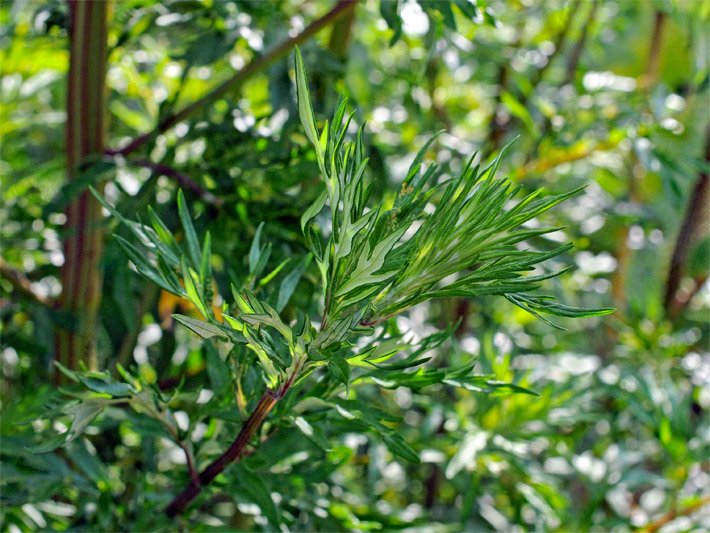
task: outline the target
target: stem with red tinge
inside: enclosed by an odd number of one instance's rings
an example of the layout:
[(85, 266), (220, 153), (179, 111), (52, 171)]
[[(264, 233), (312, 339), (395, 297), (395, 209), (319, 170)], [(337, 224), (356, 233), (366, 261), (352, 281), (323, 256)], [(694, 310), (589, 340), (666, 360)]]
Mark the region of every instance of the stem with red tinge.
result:
[(244, 453), (248, 444), (252, 437), (262, 424), (264, 420), (279, 399), (285, 394), (285, 390), (280, 394), (268, 389), (262, 396), (254, 410), (244, 424), (241, 430), (229, 449), (225, 452), (199, 474), (199, 485), (194, 480), (166, 507), (165, 512), (170, 518), (182, 513), (185, 509), (199, 494), (203, 486), (209, 485), (228, 465), (241, 457)]
[(284, 397), (298, 376), (306, 359), (301, 359), (295, 365), (290, 375), (277, 390), (267, 389), (262, 395), (252, 413), (247, 419), (229, 449), (206, 467), (199, 475), (199, 479), (193, 479), (187, 487), (166, 507), (165, 512), (169, 517), (174, 517), (183, 512), (186, 508), (199, 494), (204, 486), (208, 485), (230, 464), (236, 461), (246, 454), (248, 443), (259, 429), (267, 416), (279, 400)]
[[(69, 369), (78, 369), (82, 363), (90, 369), (96, 369), (97, 364), (95, 332), (101, 296), (102, 279), (100, 266), (103, 244), (101, 204), (86, 190), (67, 206), (63, 241), (64, 263), (61, 270), (62, 293), (58, 303), (59, 309), (71, 316), (72, 326), (58, 327), (55, 336), (55, 358)], [(67, 181), (77, 180), (81, 174), (81, 165), (90, 156), (100, 154), (104, 149), (105, 114), (105, 87), (108, 3), (100, 0), (73, 0), (69, 4), (71, 14), (70, 53), (67, 93), (66, 145)], [(57, 372), (55, 378), (58, 382), (62, 373)], [(102, 184), (97, 184), (97, 189), (102, 190)]]

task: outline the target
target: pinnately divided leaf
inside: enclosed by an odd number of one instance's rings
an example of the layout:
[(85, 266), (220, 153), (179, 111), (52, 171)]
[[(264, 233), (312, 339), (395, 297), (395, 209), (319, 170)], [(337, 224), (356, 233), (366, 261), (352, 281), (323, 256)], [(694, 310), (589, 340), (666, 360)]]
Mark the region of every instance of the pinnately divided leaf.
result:
[[(563, 273), (566, 269), (529, 275), (538, 266), (570, 250), (571, 244), (549, 250), (535, 250), (520, 245), (528, 240), (560, 229), (556, 227), (523, 227), (582, 189), (547, 197), (540, 189), (518, 200), (519, 187), (496, 175), (506, 148), (485, 165), (475, 164), (473, 154), (459, 175), (441, 183), (434, 183), (437, 173), (435, 165), (424, 166), (424, 156), (436, 137), (427, 142), (414, 159), (391, 210), (368, 209), (369, 188), (366, 184), (367, 163), (362, 146), (362, 125), (354, 141), (346, 141), (343, 136), (344, 100), (340, 103), (330, 123), (318, 134), (313, 117), (311, 103), (301, 57), (296, 52), (296, 80), (299, 109), (303, 126), (316, 151), (326, 188), (308, 209), (300, 222), (308, 242), (315, 244), (320, 240), (311, 236), (310, 222), (327, 206), (330, 210), (332, 225), (325, 250), (313, 249), (325, 286), (325, 323), (337, 323), (340, 318), (356, 309), (365, 310), (365, 325), (377, 324), (426, 300), (447, 297), (503, 296), (515, 305), (538, 316), (542, 313), (568, 317), (601, 316), (613, 312), (612, 308), (582, 309), (569, 307), (533, 293), (544, 281)], [(424, 210), (426, 204), (433, 204), (433, 210)]]
[[(523, 394), (535, 396), (524, 377), (514, 381), (507, 363), (503, 368), (491, 364), (490, 374), (474, 373), (475, 358), (461, 351), (452, 337), (458, 323), (435, 333), (403, 332), (400, 321), (390, 320), (417, 305), (438, 298), (473, 298), (499, 296), (548, 323), (547, 315), (569, 318), (606, 316), (612, 308), (589, 309), (567, 305), (537, 291), (569, 268), (550, 262), (572, 250), (572, 244), (554, 245), (549, 234), (563, 229), (556, 225), (545, 226), (544, 214), (580, 190), (551, 195), (539, 190), (521, 196), (522, 187), (497, 174), (506, 150), (485, 161), (474, 153), (451, 178), (426, 160), (438, 137), (431, 137), (417, 153), (396, 194), (386, 194), (380, 203), (372, 201), (373, 178), (365, 148), (363, 123), (352, 138), (347, 136), (355, 119), (342, 97), (330, 121), (318, 126), (313, 110), (303, 60), (297, 48), (295, 55), (295, 77), (299, 116), (307, 139), (313, 146), (323, 188), (299, 219), (308, 253), (292, 258), (293, 240), (289, 231), (264, 231), (264, 222), (259, 223), (246, 256), (229, 260), (212, 255), (213, 240), (207, 231), (201, 244), (183, 192), (177, 191), (177, 209), (185, 239), (177, 238), (152, 209), (148, 209), (148, 225), (126, 219), (101, 197), (100, 201), (136, 238), (131, 242), (117, 234), (116, 238), (139, 274), (166, 290), (190, 301), (195, 316), (172, 314), (173, 319), (203, 339), (200, 353), (185, 364), (192, 369), (193, 359), (206, 366), (206, 377), (199, 378), (199, 389), (176, 387), (172, 397), (156, 384), (157, 372), (148, 364), (139, 364), (139, 372), (152, 371), (150, 378), (131, 377), (121, 365), (116, 366), (126, 382), (118, 382), (107, 373), (81, 372), (60, 367), (62, 373), (83, 386), (83, 403), (66, 404), (61, 413), (73, 417), (69, 430), (48, 439), (35, 451), (48, 451), (76, 439), (106, 406), (128, 404), (149, 421), (155, 434), (172, 439), (185, 454), (192, 478), (189, 487), (168, 506), (168, 513), (190, 501), (213, 479), (257, 506), (273, 528), (292, 526), (293, 499), (276, 498), (279, 488), (265, 474), (277, 474), (287, 461), (326, 463), (350, 446), (329, 446), (328, 436), (339, 430), (369, 432), (395, 456), (418, 464), (421, 443), (410, 447), (401, 434), (403, 419), (371, 404), (402, 403), (390, 392), (373, 402), (372, 386), (393, 390), (403, 387), (416, 392), (446, 386), (488, 395)], [(281, 427), (280, 435), (270, 442), (283, 464), (269, 465), (265, 458), (246, 459), (247, 446), (262, 442)], [(455, 455), (446, 472), (452, 475), (470, 461), (481, 438), (467, 443), (467, 453)], [(230, 448), (219, 457), (211, 446), (224, 440), (219, 431), (233, 431), (232, 421), (243, 422)], [(209, 421), (211, 435), (196, 451), (189, 428), (200, 420)], [(421, 2), (440, 14), (446, 24), (454, 23), (451, 5)], [(231, 277), (233, 302), (214, 295)], [(294, 449), (301, 443), (285, 440), (302, 434), (310, 440), (309, 451)], [(186, 428), (181, 428), (174, 407), (190, 411)], [(316, 285), (298, 293), (296, 305), (288, 305), (302, 280)], [(273, 247), (266, 237), (287, 233), (289, 238)], [(211, 455), (216, 459), (199, 473), (194, 466)], [(230, 463), (244, 456), (245, 460), (227, 475), (221, 474)], [(211, 392), (206, 401), (199, 401), (206, 378)], [(460, 11), (471, 14), (476, 9), (457, 1)], [(364, 521), (341, 524), (363, 530)], [(444, 342), (450, 342), (450, 350), (441, 349)]]

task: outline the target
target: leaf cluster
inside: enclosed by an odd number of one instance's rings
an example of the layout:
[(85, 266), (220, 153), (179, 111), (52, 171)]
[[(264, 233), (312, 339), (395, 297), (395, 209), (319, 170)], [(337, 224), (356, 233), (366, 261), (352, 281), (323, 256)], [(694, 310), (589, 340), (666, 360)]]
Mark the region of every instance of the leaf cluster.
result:
[[(430, 140), (417, 154), (390, 209), (385, 209), (383, 205), (369, 206), (371, 188), (366, 181), (367, 158), (363, 156), (362, 137), (365, 126), (360, 126), (355, 141), (343, 140), (353, 116), (345, 117), (346, 102), (342, 99), (330, 122), (318, 133), (308, 91), (302, 60), (296, 52), (296, 80), (301, 121), (314, 148), (326, 189), (304, 214), (301, 221), (322, 274), (325, 298), (324, 323), (348, 315), (363, 313), (363, 325), (376, 324), (432, 298), (501, 295), (516, 305), (538, 316), (542, 313), (568, 317), (600, 316), (611, 313), (613, 308), (581, 309), (556, 302), (553, 297), (527, 294), (541, 286), (541, 282), (561, 274), (567, 270), (529, 275), (538, 265), (571, 249), (571, 243), (548, 251), (536, 251), (523, 246), (524, 241), (562, 229), (557, 227), (525, 227), (552, 208), (581, 190), (546, 197), (540, 189), (516, 201), (522, 187), (514, 187), (508, 179), (495, 177), (503, 152), (487, 165), (475, 164), (475, 153), (458, 176), (441, 181), (435, 165), (424, 166), (424, 158), (434, 139)], [(330, 212), (329, 235), (316, 232), (310, 223), (327, 206)]]

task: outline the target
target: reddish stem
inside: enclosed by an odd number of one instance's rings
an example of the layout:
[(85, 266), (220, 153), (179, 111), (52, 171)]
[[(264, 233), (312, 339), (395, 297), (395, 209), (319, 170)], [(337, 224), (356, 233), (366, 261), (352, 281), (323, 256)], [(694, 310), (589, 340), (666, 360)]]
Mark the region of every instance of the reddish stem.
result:
[(261, 397), (256, 407), (243, 426), (241, 430), (229, 449), (225, 452), (200, 473), (198, 480), (193, 479), (187, 487), (166, 507), (165, 512), (170, 518), (182, 513), (185, 509), (199, 494), (203, 486), (209, 485), (228, 465), (244, 455), (247, 445), (264, 420), (276, 403), (285, 393), (287, 387), (285, 386), (278, 392), (267, 390)]

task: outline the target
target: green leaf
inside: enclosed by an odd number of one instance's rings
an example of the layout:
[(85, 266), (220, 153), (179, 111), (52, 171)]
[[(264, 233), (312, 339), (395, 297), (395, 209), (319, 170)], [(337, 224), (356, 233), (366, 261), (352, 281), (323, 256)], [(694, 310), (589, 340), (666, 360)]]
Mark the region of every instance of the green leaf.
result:
[(486, 385), (491, 388), (493, 392), (504, 392), (521, 393), (537, 397), (541, 396), (535, 391), (521, 386), (514, 383), (505, 382), (496, 380), (486, 380)]
[(162, 274), (153, 267), (139, 250), (129, 242), (119, 235), (114, 235), (115, 238), (128, 257), (135, 267), (138, 272), (146, 278), (152, 281), (158, 286), (171, 293), (175, 294), (175, 288), (167, 281), (163, 278)]
[(184, 197), (182, 190), (180, 189), (177, 196), (178, 210), (182, 226), (185, 233), (189, 255), (193, 268), (197, 269), (199, 268), (201, 255), (198, 238), (193, 225), (191, 216)]
[(321, 449), (327, 452), (331, 451), (331, 447), (320, 427), (312, 425), (302, 417), (299, 416), (294, 419), (294, 424), (304, 435)]
[(107, 469), (97, 454), (90, 453), (87, 447), (86, 440), (74, 438), (70, 443), (65, 444), (67, 456), (73, 465), (77, 466), (90, 480), (97, 484), (102, 482), (108, 486), (110, 481)]
[(312, 256), (309, 254), (302, 259), (284, 278), (280, 285), (278, 295), (277, 301), (275, 309), (280, 313), (288, 303), (298, 284), (310, 263)]
[(258, 226), (253, 240), (249, 252), (248, 261), (250, 273), (254, 274), (261, 254), (260, 241), (261, 233), (265, 224), (262, 222)]
[(53, 361), (54, 365), (58, 368), (60, 372), (73, 381), (79, 382), (78, 373), (68, 368), (57, 361)]
[(253, 503), (257, 504), (259, 508), (264, 515), (274, 526), (278, 526), (280, 522), (279, 512), (271, 496), (271, 491), (265, 481), (270, 476), (258, 475), (250, 469), (242, 462), (235, 466), (235, 478), (243, 492)]
[(324, 190), (318, 197), (306, 210), (301, 217), (301, 230), (304, 231), (307, 224), (320, 213), (324, 206), (328, 197), (327, 190)]
[(453, 386), (467, 389), (472, 391), (486, 394), (501, 395), (517, 393), (525, 394), (537, 397), (539, 394), (532, 390), (513, 383), (506, 382), (490, 379), (490, 376), (484, 375), (470, 375), (470, 376), (447, 378), (442, 380), (442, 383)]
[(60, 447), (65, 446), (81, 436), (88, 425), (101, 413), (105, 406), (105, 403), (99, 400), (85, 400), (80, 403), (75, 404), (66, 410), (66, 414), (73, 418), (69, 430), (59, 435), (57, 435), (37, 445), (28, 447), (29, 451), (39, 454), (50, 452)]
[(183, 256), (181, 259), (181, 267), (185, 289), (189, 299), (197, 308), (205, 318), (211, 316), (211, 307), (209, 310), (203, 300), (201, 295), (198, 291), (193, 278), (192, 272)]
[(415, 450), (410, 447), (402, 437), (395, 433), (391, 433), (383, 435), (383, 439), (388, 448), (391, 452), (408, 461), (416, 464), (420, 464), (421, 460)]
[(86, 387), (94, 392), (110, 395), (112, 397), (128, 397), (136, 393), (135, 389), (130, 384), (116, 381), (106, 374), (94, 373), (88, 374), (77, 374), (79, 381)]
[(350, 378), (350, 367), (347, 361), (339, 356), (335, 355), (330, 358), (327, 365), (330, 373), (340, 382), (348, 386)]
[(55, 450), (61, 447), (66, 443), (67, 439), (67, 432), (66, 432), (47, 439), (40, 443), (36, 445), (25, 447), (29, 452), (37, 454), (42, 454), (50, 452)]
[(200, 277), (203, 287), (203, 292), (207, 293), (207, 289), (211, 289), (212, 278), (211, 257), (211, 237), (209, 231), (206, 232), (201, 255), (200, 268)]
[(151, 206), (147, 208), (151, 224), (159, 238), (174, 250), (179, 250), (179, 247), (172, 233), (167, 226), (154, 211)]
[(390, 47), (394, 45), (400, 38), (402, 34), (402, 20), (399, 12), (400, 10), (401, 0), (380, 0), (380, 13), (390, 29), (393, 30), (393, 34), (389, 42)]
[(296, 88), (299, 116), (306, 135), (316, 150), (319, 160), (322, 161), (323, 157), (318, 133), (316, 128), (314, 115), (303, 61), (299, 48), (295, 47), (295, 66)]
[(535, 138), (539, 136), (539, 132), (534, 120), (527, 108), (523, 105), (508, 91), (503, 91), (501, 94), (501, 102), (508, 110), (511, 114), (523, 122), (531, 136)]
[(265, 286), (276, 277), (279, 273), (291, 260), (289, 257), (280, 263), (277, 267), (268, 274), (259, 280), (259, 286)]
[(479, 16), (479, 12), (475, 1), (471, 2), (471, 0), (453, 0), (453, 2), (461, 11), (467, 17), (472, 20), (476, 20)]
[(411, 360), (405, 360), (395, 363), (387, 365), (378, 364), (373, 362), (368, 363), (372, 365), (381, 370), (401, 370), (410, 368), (421, 365), (427, 362), (433, 358), (431, 357), (423, 357), (423, 358)]
[(207, 339), (213, 338), (215, 337), (226, 340), (228, 337), (224, 331), (218, 327), (205, 321), (178, 314), (173, 314), (172, 316), (175, 320), (191, 330), (202, 338)]
[(229, 367), (219, 354), (216, 348), (208, 341), (203, 344), (203, 352), (205, 355), (208, 378), (209, 378), (212, 389), (218, 394), (231, 382), (231, 373)]

